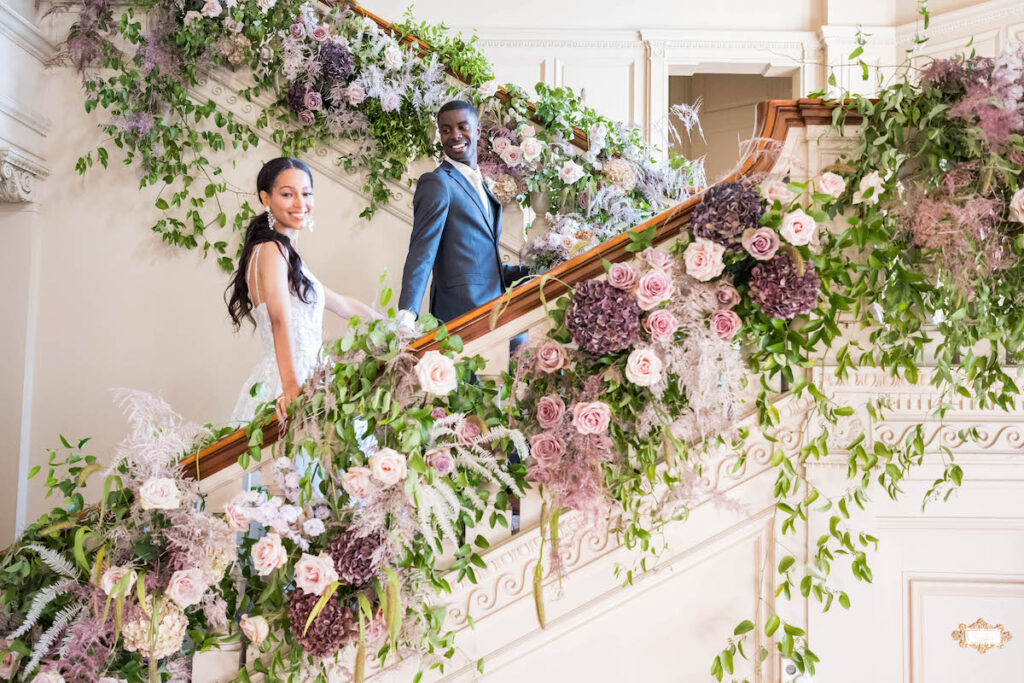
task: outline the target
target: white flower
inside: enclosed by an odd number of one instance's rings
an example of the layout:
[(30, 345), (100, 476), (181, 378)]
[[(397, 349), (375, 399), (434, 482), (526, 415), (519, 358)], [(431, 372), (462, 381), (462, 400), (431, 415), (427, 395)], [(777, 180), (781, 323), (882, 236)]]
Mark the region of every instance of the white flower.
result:
[(202, 18), (202, 14), (199, 12), (194, 10), (190, 10), (186, 12), (183, 21), (184, 25), (188, 25)]
[(274, 532), (270, 532), (256, 543), (251, 550), (251, 555), (254, 567), (260, 576), (267, 576), (273, 571), (287, 564), (287, 553), (282, 544), (280, 535)]
[(143, 510), (156, 509), (168, 510), (177, 509), (180, 505), (180, 493), (173, 479), (169, 478), (152, 478), (143, 483), (139, 490), (140, 503)]
[(183, 609), (199, 603), (208, 586), (204, 580), (202, 571), (199, 567), (186, 570), (178, 570), (172, 576), (169, 584), (166, 593), (176, 604)]
[[(127, 683), (127, 679), (111, 677), (103, 677), (98, 680), (98, 683)], [(0, 672), (0, 676), (2, 676), (2, 672)]]
[(300, 484), (301, 478), (298, 472), (293, 471), (287, 474), (284, 479), (284, 486), (291, 489), (298, 488)]
[(725, 250), (723, 246), (703, 238), (698, 238), (686, 247), (683, 257), (687, 274), (700, 281), (706, 282), (720, 275), (724, 269), (723, 257)]
[(445, 396), (454, 391), (457, 385), (457, 375), (455, 370), (454, 361), (436, 350), (430, 350), (423, 355), (414, 368), (421, 388), (427, 393), (439, 396)]
[(784, 215), (779, 231), (781, 236), (793, 245), (800, 246), (809, 244), (814, 237), (817, 227), (815, 220), (801, 209), (797, 209)]
[[(544, 145), (541, 141), (534, 137), (524, 137), (521, 142), (520, 147), (523, 154), (523, 158), (528, 162), (532, 162), (540, 156), (543, 150)], [(525, 129), (532, 131), (530, 126)]]
[(269, 634), (269, 624), (263, 616), (255, 616), (243, 615), (240, 620), (240, 627), (242, 632), (245, 636), (257, 649), (263, 642)]
[(300, 508), (294, 505), (284, 505), (279, 509), (278, 513), (282, 520), (287, 524), (293, 524), (300, 518), (302, 511)]
[[(858, 190), (854, 192), (852, 200), (854, 204), (866, 203), (871, 204), (877, 204), (884, 187), (878, 171), (873, 171), (862, 178)], [(870, 197), (865, 198), (864, 194), (870, 187), (873, 191)]]
[(384, 51), (384, 63), (387, 69), (396, 70), (402, 66), (403, 60), (402, 52), (398, 45), (394, 44), (390, 44)]
[(508, 138), (502, 136), (498, 136), (491, 139), (491, 145), (493, 150), (500, 155), (502, 153), (511, 146), (511, 144)]
[(359, 82), (352, 82), (345, 90), (345, 95), (350, 106), (357, 106), (365, 100), (367, 95), (365, 88)]
[(639, 386), (650, 386), (660, 382), (663, 365), (662, 361), (652, 349), (636, 349), (628, 356), (626, 368), (626, 378), (631, 382)]
[(265, 13), (275, 6), (277, 0), (256, 0), (258, 6), (261, 11)]
[(36, 675), (33, 679), (33, 683), (66, 683), (64, 678), (58, 673), (51, 670), (45, 670)]
[(308, 519), (303, 523), (303, 530), (306, 535), (313, 537), (318, 536), (325, 532), (325, 527), (323, 521), (315, 517)]
[(845, 191), (846, 187), (845, 180), (837, 174), (832, 172), (825, 172), (815, 181), (815, 187), (818, 192), (837, 198)]
[(1020, 223), (1024, 223), (1024, 188), (1017, 190), (1011, 199), (1009, 205), (1009, 216), (1011, 220)]
[(516, 146), (508, 146), (500, 155), (501, 159), (511, 168), (517, 167), (522, 161), (523, 157), (521, 149)]
[(407, 472), (406, 457), (389, 448), (384, 448), (370, 457), (369, 464), (372, 475), (385, 486), (390, 486), (404, 480)]
[(364, 32), (376, 35), (381, 31), (376, 21), (369, 17), (363, 17), (362, 22), (362, 28)]
[(533, 138), (536, 133), (532, 125), (528, 123), (523, 124), (519, 132), (520, 137), (524, 139), (527, 138)]
[(200, 11), (203, 16), (210, 17), (217, 17), (222, 13), (223, 9), (218, 0), (206, 0), (206, 1)]
[(559, 178), (565, 183), (569, 185), (575, 184), (577, 182), (583, 177), (584, 173), (583, 168), (574, 162), (572, 161), (566, 161), (559, 171)]
[(498, 90), (498, 84), (493, 79), (480, 85), (477, 91), (482, 97), (493, 97)]
[(126, 596), (134, 585), (136, 578), (135, 570), (131, 567), (126, 565), (124, 566), (113, 566), (108, 568), (103, 574), (100, 581), (100, 586), (104, 592), (109, 596), (114, 589), (116, 585), (125, 575), (130, 574), (131, 576), (123, 592)]
[(335, 568), (333, 559), (328, 553), (321, 553), (317, 556), (304, 553), (295, 567), (295, 582), (297, 587), (304, 592), (317, 595), (321, 595), (328, 585), (338, 580), (338, 575)]

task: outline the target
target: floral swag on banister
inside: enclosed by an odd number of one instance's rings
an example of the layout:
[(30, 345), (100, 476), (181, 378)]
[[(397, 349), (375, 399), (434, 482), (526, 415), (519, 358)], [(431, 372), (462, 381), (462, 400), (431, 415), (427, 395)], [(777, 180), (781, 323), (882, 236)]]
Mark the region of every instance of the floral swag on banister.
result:
[[(926, 346), (934, 364), (928, 374), (950, 399), (961, 394), (984, 406), (1012, 407), (1019, 389), (1006, 369), (1024, 360), (1022, 159), (1024, 154), (1024, 51), (999, 56), (944, 59), (882, 90), (876, 101), (856, 97), (834, 106), (833, 122), (860, 121), (862, 141), (846, 161), (801, 184), (773, 176), (731, 179), (677, 210), (691, 219), (674, 240), (652, 243), (671, 212), (618, 239), (636, 259), (606, 262), (606, 276), (580, 282), (550, 305), (551, 330), (521, 353), (503, 382), (469, 380), (484, 367), (480, 357), (460, 358), (462, 340), (437, 327), (438, 348), (417, 357), (391, 320), (353, 324), (291, 409), (273, 463), (277, 486), (243, 493), (223, 510), (207, 510), (197, 486), (176, 462), (220, 434), (182, 422), (163, 402), (138, 394), (122, 394), (133, 428), (108, 468), (70, 441), (51, 454), (46, 486), (62, 503), (30, 526), (3, 557), (0, 676), (24, 681), (187, 680), (191, 654), (243, 639), (250, 653), (238, 681), (263, 672), (270, 680), (363, 678), (367, 665), (418, 656), (422, 668), (441, 666), (457, 651), (438, 595), (451, 589), (446, 577), (474, 581), (488, 543), (474, 526), (505, 524), (509, 495), (537, 486), (544, 496), (543, 532), (552, 550), (545, 569), (559, 572), (558, 516), (568, 509), (596, 519), (612, 515), (621, 541), (638, 549), (637, 566), (625, 569), (627, 582), (657, 558), (660, 527), (685, 516), (709, 448), (736, 449), (743, 464), (743, 385), (754, 384), (757, 426), (769, 440), (780, 418), (773, 401), (780, 382), (814, 404), (827, 425), (853, 413), (853, 407), (834, 404), (807, 372), (829, 350), (840, 379), (859, 366), (880, 367), (915, 383)], [(896, 443), (850, 438), (847, 488), (831, 496), (806, 481), (801, 463), (829, 455), (829, 430), (803, 443), (797, 454), (774, 450), (776, 529), (792, 534), (811, 511), (829, 516), (828, 533), (816, 540), (807, 566), (785, 553), (777, 565), (776, 598), (812, 597), (826, 609), (851, 602), (831, 577), (833, 567), (848, 567), (855, 579), (871, 581), (868, 553), (880, 540), (853, 527), (849, 514), (877, 486), (896, 498), (905, 475), (926, 457), (920, 425)], [(801, 627), (784, 621), (766, 595), (762, 608), (739, 623), (709, 667), (718, 680), (734, 674), (742, 658), (759, 668), (769, 653), (753, 645), (755, 629), (802, 670), (814, 671), (817, 660)], [(952, 495), (964, 477), (950, 450), (941, 450), (944, 470), (927, 499)], [(270, 406), (249, 427), (250, 457), (259, 457)], [(87, 506), (83, 486), (96, 473), (105, 474), (100, 504)], [(545, 562), (541, 557), (534, 580), (540, 623)], [(840, 325), (868, 328), (867, 342), (855, 342)], [(866, 406), (872, 418), (886, 410), (882, 398)], [(255, 3), (225, 9), (256, 12)], [(567, 267), (543, 277), (552, 284)], [(508, 135), (509, 146), (530, 146)], [(514, 449), (524, 463), (509, 464)]]

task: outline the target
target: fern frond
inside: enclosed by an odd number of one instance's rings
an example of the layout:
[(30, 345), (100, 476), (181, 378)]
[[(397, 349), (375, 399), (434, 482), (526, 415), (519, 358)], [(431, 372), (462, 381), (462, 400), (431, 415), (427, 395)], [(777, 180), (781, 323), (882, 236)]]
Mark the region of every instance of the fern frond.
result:
[(47, 567), (56, 573), (67, 578), (74, 579), (79, 579), (81, 575), (77, 567), (69, 560), (59, 553), (49, 548), (38, 544), (32, 543), (25, 546), (28, 549), (32, 550), (38, 554)]
[(32, 653), (32, 657), (26, 666), (24, 673), (28, 674), (35, 670), (43, 656), (51, 649), (55, 640), (80, 612), (85, 607), (81, 604), (73, 604), (67, 606), (57, 614), (52, 625), (39, 639)]
[(13, 641), (29, 631), (33, 627), (45, 608), (55, 599), (77, 585), (77, 580), (64, 579), (36, 593), (25, 620), (19, 628), (6, 636), (6, 640)]

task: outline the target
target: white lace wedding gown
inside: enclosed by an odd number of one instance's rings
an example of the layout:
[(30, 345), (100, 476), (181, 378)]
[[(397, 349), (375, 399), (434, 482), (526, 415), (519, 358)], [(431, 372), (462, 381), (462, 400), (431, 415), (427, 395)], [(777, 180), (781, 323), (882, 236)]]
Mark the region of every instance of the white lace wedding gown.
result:
[[(325, 300), (323, 285), (303, 266), (303, 272), (312, 283), (308, 304), (290, 292), (289, 328), (293, 363), (297, 381), (301, 385), (307, 380), (320, 357), (323, 339), (323, 320)], [(247, 425), (253, 418), (259, 405), (274, 399), (282, 393), (282, 384), (278, 369), (271, 323), (265, 302), (261, 303), (252, 310), (261, 341), (262, 356), (242, 387), (232, 414), (232, 424)], [(249, 260), (249, 269), (257, 262), (259, 251), (268, 243), (261, 243), (254, 250)], [(258, 270), (254, 282), (255, 300), (261, 299)], [(251, 393), (251, 388), (258, 383), (262, 385), (254, 397)]]

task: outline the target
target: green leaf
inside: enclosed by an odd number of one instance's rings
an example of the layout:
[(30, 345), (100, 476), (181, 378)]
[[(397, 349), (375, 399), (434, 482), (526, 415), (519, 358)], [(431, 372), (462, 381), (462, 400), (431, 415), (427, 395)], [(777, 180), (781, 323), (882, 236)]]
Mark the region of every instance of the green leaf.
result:
[(783, 557), (779, 564), (778, 569), (778, 574), (784, 574), (795, 562), (795, 557), (788, 555)]
[(742, 635), (751, 631), (754, 629), (754, 624), (749, 620), (743, 620), (734, 630), (734, 635)]
[(765, 625), (764, 630), (766, 636), (770, 637), (776, 632), (780, 625), (781, 619), (776, 615), (774, 615), (768, 619)]
[(303, 629), (303, 637), (315, 619), (324, 608), (328, 601), (340, 585), (338, 581), (334, 581), (327, 586), (308, 616)]

